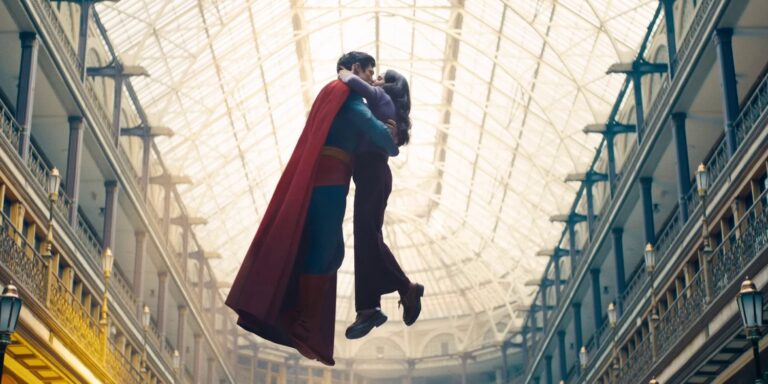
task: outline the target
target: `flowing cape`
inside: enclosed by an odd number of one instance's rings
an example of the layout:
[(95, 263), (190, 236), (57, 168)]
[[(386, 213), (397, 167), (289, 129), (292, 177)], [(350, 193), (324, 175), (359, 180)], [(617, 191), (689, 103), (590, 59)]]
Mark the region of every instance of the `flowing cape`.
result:
[[(333, 121), (350, 92), (349, 88), (341, 81), (335, 80), (328, 84), (320, 91), (311, 108), (306, 124), (272, 197), (230, 290), (225, 303), (239, 314), (238, 325), (270, 341), (292, 347), (292, 343), (280, 326), (279, 322), (280, 312), (295, 299), (297, 270), (296, 265), (303, 230), (313, 187), (319, 156)], [(329, 356), (333, 356), (333, 340), (335, 319), (336, 277), (335, 273), (323, 299), (324, 303), (317, 330), (310, 341)]]

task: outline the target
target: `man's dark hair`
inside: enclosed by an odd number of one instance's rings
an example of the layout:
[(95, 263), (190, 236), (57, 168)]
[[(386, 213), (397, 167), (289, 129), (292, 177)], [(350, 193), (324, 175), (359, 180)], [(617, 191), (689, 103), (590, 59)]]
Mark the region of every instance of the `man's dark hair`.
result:
[(337, 62), (337, 73), (343, 68), (344, 69), (351, 70), (354, 64), (359, 64), (362, 70), (372, 66), (375, 67), (376, 63), (375, 59), (370, 55), (366, 53), (357, 51), (351, 51), (341, 56)]

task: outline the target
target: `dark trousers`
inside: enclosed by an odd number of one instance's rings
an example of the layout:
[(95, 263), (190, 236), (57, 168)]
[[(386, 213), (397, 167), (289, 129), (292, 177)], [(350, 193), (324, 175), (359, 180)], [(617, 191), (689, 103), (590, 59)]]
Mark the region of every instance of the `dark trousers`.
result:
[(380, 307), (380, 295), (397, 291), (404, 295), (410, 286), (410, 281), (402, 270), (383, 238), (382, 229), (387, 201), (392, 188), (392, 174), (387, 163), (388, 157), (383, 154), (366, 152), (355, 156), (353, 178), (356, 187), (354, 201), (354, 249), (355, 271), (355, 306), (357, 311)]

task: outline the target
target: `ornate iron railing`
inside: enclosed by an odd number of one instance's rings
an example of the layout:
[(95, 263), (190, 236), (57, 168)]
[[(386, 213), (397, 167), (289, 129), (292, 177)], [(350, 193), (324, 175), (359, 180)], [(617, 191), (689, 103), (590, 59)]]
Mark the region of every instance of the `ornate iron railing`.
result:
[(748, 135), (754, 125), (759, 121), (760, 117), (764, 115), (768, 104), (768, 72), (763, 78), (759, 85), (755, 89), (744, 107), (732, 126), (735, 131), (737, 147), (741, 145)]
[(124, 274), (116, 263), (113, 268), (112, 281), (115, 283), (112, 285), (117, 293), (117, 295), (131, 311), (133, 313), (138, 306), (137, 301), (133, 293), (132, 285), (128, 283), (128, 279), (124, 275)]
[(700, 196), (698, 194), (698, 190), (697, 185), (693, 184), (685, 197), (687, 217), (690, 218), (698, 206), (701, 200)]
[(22, 132), (21, 128), (16, 121), (13, 114), (0, 99), (0, 130), (2, 131), (2, 135), (8, 140), (12, 147), (17, 150), (19, 148), (20, 138)]
[(78, 212), (78, 218), (77, 225), (75, 228), (76, 235), (89, 251), (91, 257), (96, 261), (100, 261), (102, 250), (101, 244), (96, 235), (92, 231), (89, 224), (84, 217), (82, 212)]
[[(706, 279), (707, 270), (703, 268), (698, 271), (687, 285), (668, 306), (656, 326), (658, 356), (662, 356), (678, 343), (684, 332), (680, 332), (706, 312), (712, 301), (740, 279), (745, 268), (762, 252), (768, 247), (768, 211), (760, 204), (754, 204), (737, 223), (738, 231), (734, 229), (710, 256), (703, 256), (708, 258), (711, 278)], [(639, 372), (648, 372), (653, 366), (654, 362), (636, 354), (631, 354), (627, 363), (638, 364), (636, 369), (622, 368), (620, 375), (621, 383), (630, 383), (642, 376)], [(766, 189), (756, 201), (762, 201), (768, 193)], [(708, 297), (707, 283), (711, 286), (712, 297)], [(650, 342), (651, 338), (646, 336), (646, 341)]]
[[(46, 260), (34, 250), (34, 246), (28, 243), (25, 236), (13, 225), (8, 217), (0, 211), (0, 263), (7, 271), (12, 278), (14, 283), (23, 287), (39, 300), (44, 300), (47, 294), (47, 282), (46, 278), (48, 271)], [(32, 249), (32, 253), (27, 251)]]
[[(736, 279), (744, 268), (757, 256), (759, 251), (764, 249), (768, 243), (768, 210), (764, 209), (761, 204), (755, 204), (750, 208), (713, 253), (711, 261), (712, 280), (711, 278), (713, 298), (721, 293)], [(762, 200), (768, 192), (766, 189), (756, 201)]]
[(29, 145), (29, 151), (27, 161), (27, 166), (35, 180), (37, 181), (40, 188), (47, 193), (48, 179), (51, 171), (34, 145)]
[(644, 376), (647, 368), (653, 361), (652, 341), (650, 337), (647, 337), (638, 344), (636, 348), (628, 357), (624, 363), (620, 368), (618, 374), (618, 384), (638, 384), (638, 377)]
[[(645, 271), (645, 265), (642, 263), (627, 284), (624, 293), (620, 295), (617, 301), (620, 305), (624, 312), (633, 307), (638, 299), (643, 296), (640, 294), (647, 291), (646, 287), (649, 281), (648, 275)], [(620, 317), (619, 321), (623, 320), (625, 316), (622, 315), (625, 313), (619, 313)]]
[(51, 6), (49, 2), (45, 0), (35, 0), (31, 2), (38, 12), (47, 20), (47, 25), (55, 29), (48, 35), (55, 40), (57, 46), (62, 48), (63, 58), (67, 63), (66, 69), (74, 79), (80, 79), (80, 72), (81, 64), (73, 47), (65, 31), (60, 22), (55, 10)]
[(659, 258), (657, 263), (666, 259), (668, 252), (678, 235), (681, 231), (683, 223), (681, 223), (679, 212), (679, 206), (673, 210), (671, 218), (670, 218), (665, 227), (659, 235), (656, 242), (654, 249)]

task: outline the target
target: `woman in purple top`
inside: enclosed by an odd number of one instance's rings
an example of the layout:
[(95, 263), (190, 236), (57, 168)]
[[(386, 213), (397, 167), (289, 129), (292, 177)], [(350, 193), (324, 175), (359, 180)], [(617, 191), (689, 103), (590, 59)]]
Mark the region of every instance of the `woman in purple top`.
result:
[[(380, 309), (380, 298), (382, 294), (398, 291), (400, 295), (400, 303), (404, 307), (403, 320), (408, 327), (415, 322), (420, 313), (424, 286), (410, 281), (400, 267), (391, 251), (384, 242), (382, 231), (385, 210), (392, 186), (392, 179), (387, 153), (369, 142), (361, 144), (354, 160), (353, 178), (356, 187), (354, 201), (354, 219), (355, 303), (357, 315), (355, 322), (346, 329), (346, 338), (355, 339), (365, 336), (374, 327), (378, 327), (388, 319)], [(407, 80), (395, 70), (389, 70), (372, 85), (348, 71), (340, 71), (339, 78), (350, 86), (351, 90), (364, 97), (373, 115), (383, 122), (394, 120), (397, 126), (397, 146), (408, 144), (410, 127), (410, 94)]]

